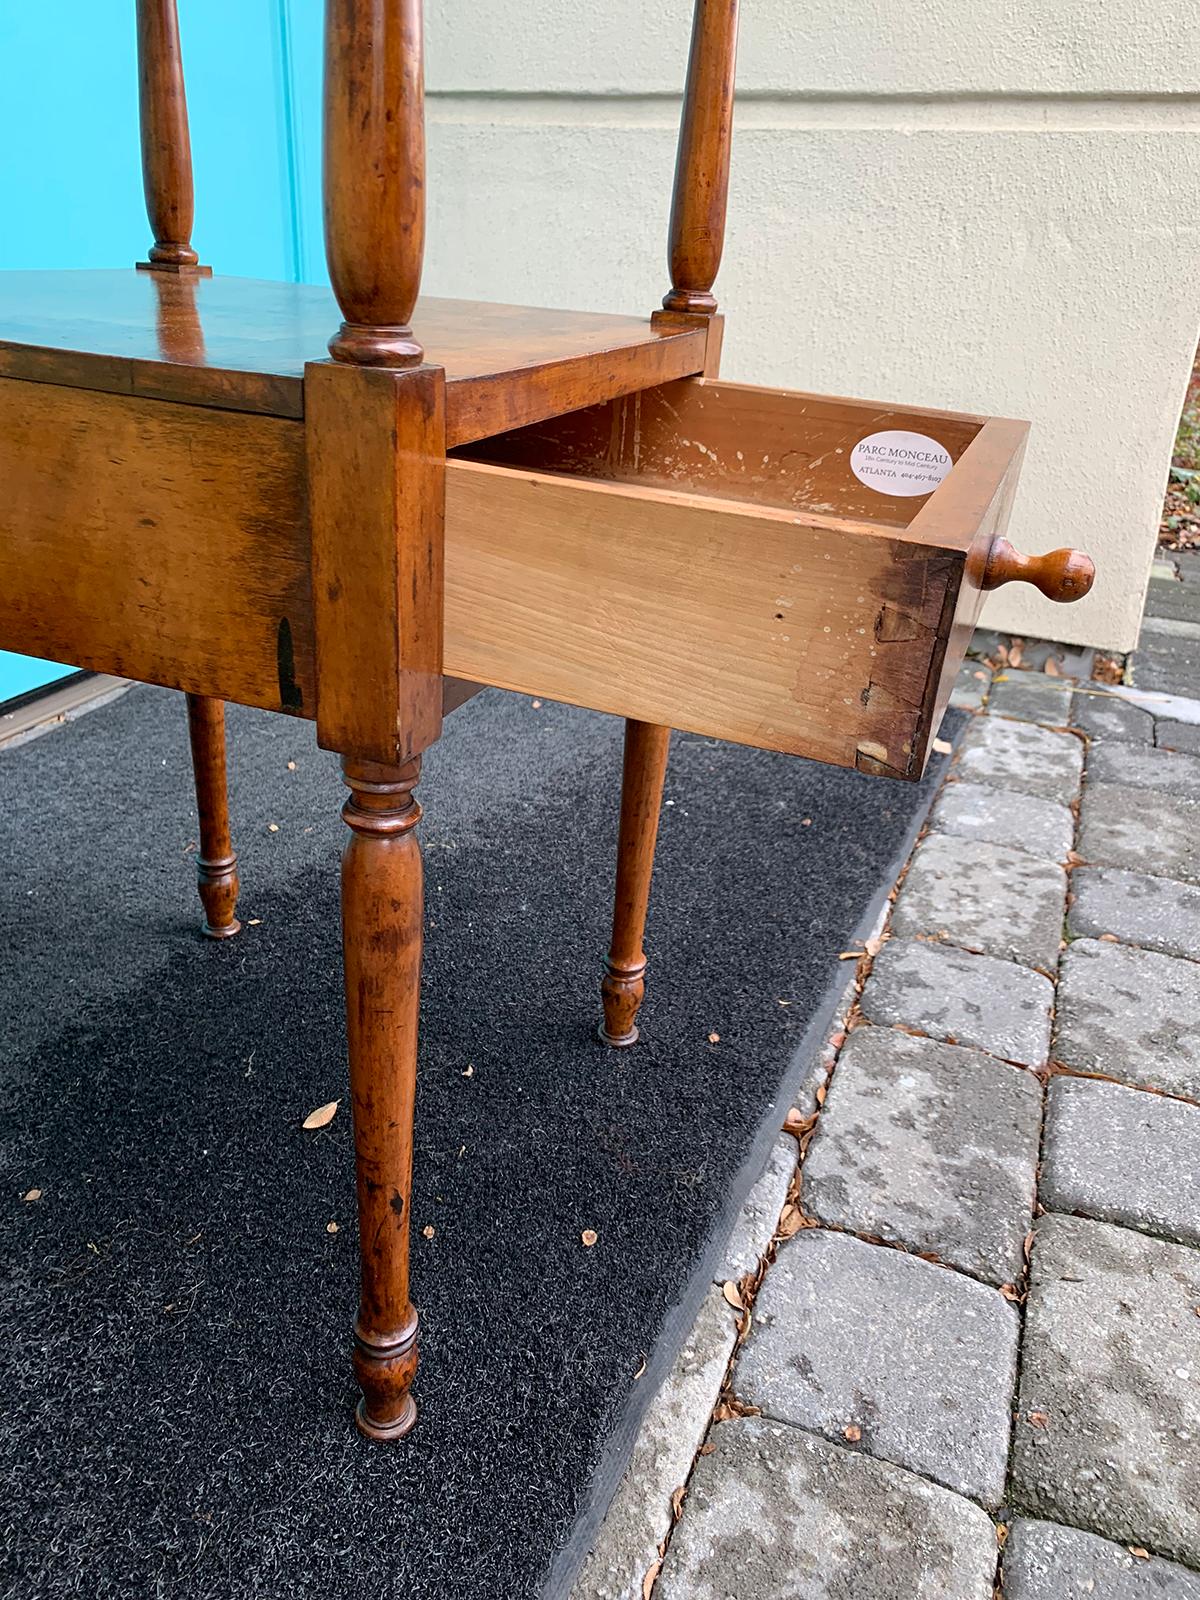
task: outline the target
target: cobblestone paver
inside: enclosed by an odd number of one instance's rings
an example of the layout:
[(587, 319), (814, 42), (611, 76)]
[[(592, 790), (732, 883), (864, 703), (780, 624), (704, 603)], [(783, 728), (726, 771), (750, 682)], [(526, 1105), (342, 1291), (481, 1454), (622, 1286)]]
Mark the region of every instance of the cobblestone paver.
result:
[(1102, 1222), (1052, 1215), (1038, 1224), (1023, 1348), (1022, 1377), (1014, 1442), (1012, 1491), (1016, 1504), (1035, 1513), (1141, 1546), (1192, 1565), (1200, 1565), (1200, 1476), (1197, 1450), (1200, 1432), (1200, 1252)]
[(1200, 964), (1114, 943), (1081, 938), (1070, 945), (1062, 960), (1056, 1012), (1054, 1053), (1065, 1065), (1081, 1071), (1100, 1073), (1139, 1085), (1200, 1099)]
[(1017, 848), (1043, 860), (1064, 862), (1074, 840), (1074, 819), (1068, 807), (1058, 802), (964, 782), (948, 783), (934, 807), (929, 824), (933, 830), (964, 838)]
[(1053, 985), (1046, 977), (1015, 964), (987, 956), (979, 956), (933, 943), (897, 939), (889, 941), (880, 952), (862, 998), (862, 1012), (870, 1022), (910, 1027), (933, 1038), (977, 1047), (1026, 1066), (1043, 1066), (1048, 1056)]
[(1017, 1311), (997, 1291), (903, 1252), (867, 1244), (844, 1234), (815, 1229), (802, 1231), (782, 1248), (755, 1301), (754, 1326), (737, 1367), (736, 1392), (772, 1418), (802, 1426), (834, 1440), (856, 1438), (867, 1453), (913, 1470), (994, 1507), (1003, 1494), (1018, 1328)]
[(1071, 725), (1086, 733), (1091, 740), (1098, 741), (1106, 739), (1139, 743), (1152, 743), (1155, 735), (1155, 722), (1150, 713), (1116, 696), (1086, 690), (1075, 694), (1072, 704)]
[(1011, 1528), (1003, 1556), (1003, 1600), (1069, 1600), (1080, 1596), (1090, 1600), (1200, 1600), (1200, 1577), (1173, 1563), (1150, 1557), (1143, 1549), (1136, 1555), (1126, 1546), (1050, 1522), (1020, 1519)]
[(1067, 888), (1063, 868), (1008, 846), (934, 833), (921, 844), (913, 859), (893, 913), (892, 930), (897, 936), (938, 938), (966, 950), (989, 954), (1041, 969), (1053, 968), (1058, 958)]
[(970, 1502), (907, 1473), (795, 1429), (755, 1418), (715, 1427), (712, 1454), (700, 1459), (691, 1481), (686, 1507), (655, 1592), (660, 1600), (850, 1600), (991, 1600), (997, 1555), (994, 1529), (986, 1515)]
[(1099, 937), (1109, 934), (1121, 941), (1167, 954), (1200, 960), (1200, 887), (1117, 868), (1081, 868), (1072, 875), (1072, 900), (1068, 921), (1071, 935)]
[(1200, 882), (1200, 804), (1165, 793), (1091, 781), (1081, 804), (1081, 823), (1076, 850), (1087, 862), (1115, 866), (1190, 882)]
[(1200, 757), (1158, 748), (1147, 748), (1111, 742), (1094, 747), (1088, 759), (1087, 772), (1089, 781), (1108, 782), (1132, 788), (1154, 789), (1191, 800), (1200, 799)]
[(1158, 719), (1155, 731), (1155, 742), (1159, 747), (1183, 752), (1200, 754), (1200, 722), (1194, 723), (1165, 719)]
[[(991, 1600), (1000, 1544), (1004, 1600), (1200, 1600), (1200, 698), (1132, 702), (1070, 673), (1091, 671), (1086, 657), (1056, 650), (1057, 676), (1036, 671), (1052, 652), (1027, 640), (1021, 669), (1000, 668), (1000, 639), (983, 635), (954, 692), (973, 717), (902, 883), (857, 1001), (806, 1078), (799, 1190), (785, 1190), (792, 1149), (782, 1150), (756, 1191), (753, 1249), (734, 1241), (724, 1267), (749, 1296), (726, 1393), (658, 1568), (627, 1562), (621, 1599), (750, 1600)], [(1171, 696), (1200, 696), (1200, 560), (1180, 557), (1159, 571), (1132, 681)], [(787, 1200), (776, 1243), (764, 1252), (766, 1214)]]
[(1031, 1074), (978, 1052), (870, 1026), (855, 1030), (844, 1049), (804, 1169), (802, 1201), (805, 1212), (819, 1221), (930, 1254), (998, 1285), (1016, 1281), (1023, 1269), (1022, 1247), (1032, 1212), (1041, 1118), (1041, 1086)]
[(1048, 1100), (1040, 1198), (1048, 1209), (1081, 1214), (1142, 1229), (1200, 1246), (1200, 1106), (1097, 1079), (1058, 1077), (1051, 1084)]
[(1033, 673), (1015, 671), (999, 675), (994, 679), (988, 702), (988, 711), (1002, 716), (1057, 727), (1065, 726), (1068, 722), (1072, 688), (1070, 684)]
[(1083, 742), (1069, 733), (1056, 732), (1024, 723), (989, 716), (978, 720), (964, 737), (957, 763), (957, 775), (965, 780), (1069, 803), (1077, 793), (1083, 758)]

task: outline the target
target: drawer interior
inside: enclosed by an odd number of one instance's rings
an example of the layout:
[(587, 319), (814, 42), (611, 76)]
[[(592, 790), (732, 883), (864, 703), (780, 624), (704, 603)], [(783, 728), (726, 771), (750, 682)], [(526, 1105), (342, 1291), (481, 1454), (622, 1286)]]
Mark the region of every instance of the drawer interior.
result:
[(477, 461), (696, 494), (899, 530), (908, 528), (929, 495), (890, 494), (860, 480), (850, 466), (855, 447), (879, 434), (902, 433), (921, 436), (940, 446), (955, 464), (982, 428), (985, 418), (881, 405), (701, 379), (688, 378), (481, 441), (455, 454)]
[[(1006, 516), (1024, 437), (1024, 425), (698, 380), (684, 380), (482, 441), (454, 454), (446, 474), (445, 670), (461, 677), (708, 735), (909, 779), (918, 778), (981, 598), (971, 572)], [(919, 434), (940, 451), (945, 478), (930, 493), (892, 494), (860, 480), (849, 462), (857, 444), (886, 433)]]

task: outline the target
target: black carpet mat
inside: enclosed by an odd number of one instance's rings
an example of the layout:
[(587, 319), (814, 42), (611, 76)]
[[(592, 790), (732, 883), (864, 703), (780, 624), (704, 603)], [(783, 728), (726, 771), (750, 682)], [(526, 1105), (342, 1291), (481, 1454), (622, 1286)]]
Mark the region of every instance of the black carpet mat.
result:
[(337, 912), (340, 779), (306, 725), (232, 709), (231, 780), (246, 932), (223, 946), (201, 940), (192, 878), (195, 840), (182, 698), (138, 688), (111, 706), (0, 756), (0, 1049), (3, 1053), (5, 1226), (2, 1593), (15, 1596), (493, 1600), (560, 1594), (613, 1487), (639, 1414), (684, 1336), (735, 1210), (762, 1160), (798, 1067), (797, 1047), (818, 1029), (845, 968), (835, 960), (887, 889), (930, 791), (680, 735), (673, 744), (652, 911), (650, 990), (637, 1049), (611, 1052), (594, 1039), (614, 849), (621, 727), (613, 720), (489, 692), (453, 717), (422, 783), (428, 919), (414, 1201), (414, 1295), (423, 1316), (418, 1429), (401, 1447), (370, 1446), (354, 1433), (347, 1339), (356, 1293), (350, 1117), (346, 1103), (324, 1131), (300, 1130), (308, 1111), (346, 1093)]

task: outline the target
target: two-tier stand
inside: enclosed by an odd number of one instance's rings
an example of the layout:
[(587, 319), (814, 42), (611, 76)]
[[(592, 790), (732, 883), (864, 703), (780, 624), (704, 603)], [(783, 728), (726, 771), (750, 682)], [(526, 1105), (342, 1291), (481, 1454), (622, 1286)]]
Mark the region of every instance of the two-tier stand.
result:
[(551, 697), (623, 716), (627, 726), (613, 936), (603, 981), (604, 1039), (632, 1044), (644, 979), (643, 931), (671, 726), (901, 778), (919, 777), (986, 588), (1021, 577), (1060, 601), (1087, 592), (1091, 563), (1073, 551), (1024, 559), (1003, 538), (1027, 429), (1022, 423), (719, 383), (721, 325), (712, 291), (722, 250), (733, 100), (737, 0), (696, 0), (670, 230), (671, 290), (649, 319), (418, 299), (424, 236), (423, 90), (420, 0), (327, 0), (324, 186), (328, 291), (214, 277), (193, 250), (191, 161), (175, 0), (137, 0), (142, 149), (153, 248), (138, 269), (0, 274), (0, 646), (186, 692), (201, 826), (200, 891), (211, 936), (236, 934), (237, 875), (225, 794), (224, 701), (314, 720), (320, 745), (340, 755), (347, 788), (342, 914), (362, 1273), (354, 1356), (363, 1433), (393, 1440), (412, 1427), (417, 1317), (409, 1298), (409, 1203), (423, 913), (416, 788), (423, 752), (439, 735), (444, 714), (485, 684)]

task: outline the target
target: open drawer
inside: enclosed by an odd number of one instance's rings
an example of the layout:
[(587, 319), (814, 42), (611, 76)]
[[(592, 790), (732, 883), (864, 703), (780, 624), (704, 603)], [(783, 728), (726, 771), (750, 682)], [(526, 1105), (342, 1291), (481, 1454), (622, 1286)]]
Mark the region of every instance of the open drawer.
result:
[(486, 440), (450, 461), (446, 490), (445, 670), (451, 674), (692, 731), (914, 780), (920, 776), (987, 587), (1015, 575), (1062, 586), (1060, 568), (1082, 593), (1088, 587), (1065, 553), (1024, 566), (1002, 539), (1028, 428), (1023, 422), (914, 410), (692, 378)]

